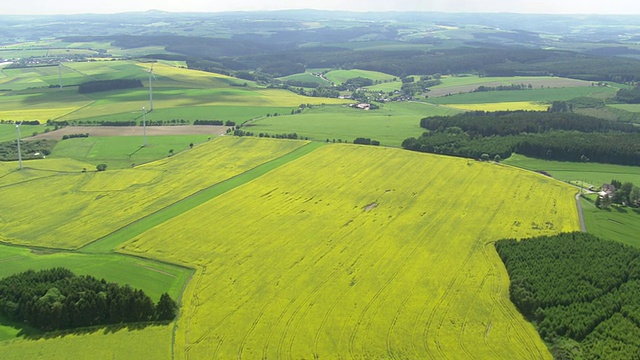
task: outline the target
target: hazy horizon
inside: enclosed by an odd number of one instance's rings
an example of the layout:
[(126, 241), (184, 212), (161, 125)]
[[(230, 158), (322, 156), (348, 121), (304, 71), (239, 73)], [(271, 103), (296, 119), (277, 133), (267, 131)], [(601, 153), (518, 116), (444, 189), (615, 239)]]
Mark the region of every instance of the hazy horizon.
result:
[(302, 10), (328, 10), (358, 12), (406, 11), (460, 13), (511, 13), (534, 14), (597, 15), (640, 15), (640, 3), (630, 3), (626, 0), (613, 0), (606, 2), (589, 0), (585, 1), (572, 0), (563, 2), (545, 0), (533, 2), (527, 2), (508, 0), (489, 0), (482, 2), (467, 0), (437, 0), (426, 3), (414, 0), (400, 1), (376, 0), (365, 1), (361, 0), (346, 2), (339, 0), (326, 0), (321, 2), (314, 0), (281, 0), (276, 3), (253, 0), (238, 0), (231, 3), (212, 3), (206, 0), (187, 0), (180, 2), (169, 0), (141, 0), (134, 2), (127, 0), (112, 0), (108, 2), (82, 4), (54, 2), (47, 0), (26, 0), (17, 2), (10, 2), (0, 9), (0, 14), (11, 15), (54, 15), (77, 14), (109, 14), (155, 10), (170, 12), (215, 12), (253, 11)]

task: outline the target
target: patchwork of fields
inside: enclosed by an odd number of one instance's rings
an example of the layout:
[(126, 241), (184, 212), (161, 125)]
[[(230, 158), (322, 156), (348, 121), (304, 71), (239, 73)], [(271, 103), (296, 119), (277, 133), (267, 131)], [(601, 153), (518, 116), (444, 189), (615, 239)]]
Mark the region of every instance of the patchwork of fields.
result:
[[(81, 334), (35, 339), (17, 339), (0, 343), (3, 358), (65, 357), (69, 354), (95, 358), (87, 349), (110, 347), (104, 358), (396, 358), (401, 359), (484, 358), (550, 359), (545, 343), (509, 301), (509, 278), (491, 243), (505, 237), (523, 238), (579, 229), (573, 187), (544, 176), (505, 165), (403, 151), (392, 148), (323, 143), (350, 142), (357, 137), (368, 137), (396, 147), (406, 138), (420, 134), (419, 119), (431, 115), (449, 115), (465, 110), (545, 110), (549, 101), (586, 96), (601, 98), (612, 97), (617, 89), (591, 86), (586, 82), (553, 78), (447, 78), (429, 94), (428, 102), (385, 103), (376, 111), (361, 111), (342, 106), (307, 107), (301, 114), (287, 115), (300, 104), (346, 104), (345, 100), (305, 97), (283, 90), (261, 88), (250, 82), (221, 75), (182, 69), (164, 61), (154, 64), (156, 107), (147, 120), (198, 119), (251, 120), (244, 130), (272, 134), (293, 133), (321, 142), (293, 141), (222, 136), (158, 137), (146, 148), (140, 148), (141, 137), (93, 137), (62, 141), (48, 159), (30, 161), (19, 173), (14, 163), (0, 163), (0, 241), (12, 246), (0, 246), (1, 276), (24, 269), (62, 263), (83, 273), (101, 274), (121, 282), (145, 285), (154, 298), (165, 291), (182, 296), (180, 316), (172, 326), (154, 326), (141, 329), (94, 329)], [(4, 70), (0, 78), (2, 118), (20, 120), (116, 121), (138, 119), (149, 98), (147, 88), (80, 95), (71, 86), (62, 90), (30, 87), (57, 85), (58, 67)], [(117, 78), (146, 78), (150, 65), (122, 60), (96, 63), (68, 63), (61, 69), (65, 86), (82, 81)], [(586, 164), (541, 164), (535, 160), (513, 157), (512, 164), (533, 170), (543, 165), (561, 179), (587, 174)], [(326, 77), (338, 83), (360, 76), (384, 82), (376, 87), (391, 91), (402, 84), (390, 75), (362, 70), (333, 70)], [(491, 86), (534, 82), (534, 89), (463, 94), (437, 97), (452, 92), (470, 91), (480, 85)], [(0, 126), (0, 140), (14, 140), (15, 125)], [(0, 326), (0, 340), (16, 336), (18, 330)], [(192, 270), (176, 270), (170, 263), (196, 269), (185, 290), (181, 288)], [(106, 159), (114, 159), (106, 172), (90, 171)], [(287, 78), (300, 81), (319, 80), (307, 74)], [(58, 253), (43, 248), (81, 250), (73, 253)], [(45, 129), (23, 126), (23, 133)], [(167, 157), (168, 149), (175, 150), (176, 156)]]
[(0, 226), (0, 240), (15, 244), (59, 248), (76, 248), (101, 237), (125, 225), (212, 185), (244, 172), (263, 163), (288, 153), (305, 144), (301, 141), (279, 141), (267, 139), (263, 141), (231, 137), (219, 137), (193, 149), (159, 161), (132, 169), (82, 173), (80, 166), (75, 172), (59, 173), (27, 168), (15, 175), (20, 177), (2, 187), (3, 199), (0, 208), (2, 219)]
[(179, 358), (215, 357), (220, 358), (329, 358), (339, 353), (351, 358), (453, 358), (472, 357), (495, 358), (546, 358), (550, 356), (532, 326), (527, 323), (508, 300), (508, 278), (490, 242), (505, 236), (523, 237), (578, 229), (578, 222), (572, 188), (542, 176), (499, 165), (381, 148), (338, 145), (326, 146), (150, 230), (123, 246), (123, 252), (195, 266), (197, 270), (184, 295), (182, 313), (177, 325), (174, 353)]

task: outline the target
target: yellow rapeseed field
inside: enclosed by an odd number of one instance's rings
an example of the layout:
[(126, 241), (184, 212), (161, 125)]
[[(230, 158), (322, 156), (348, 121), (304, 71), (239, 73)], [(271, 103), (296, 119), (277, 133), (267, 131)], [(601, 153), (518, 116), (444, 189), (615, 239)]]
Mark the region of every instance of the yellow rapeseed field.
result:
[(184, 292), (174, 345), (174, 357), (193, 359), (338, 359), (465, 359), (539, 359), (551, 357), (535, 330), (516, 310), (508, 298), (509, 278), (491, 242), (504, 237), (525, 237), (579, 229), (573, 188), (540, 175), (502, 165), (393, 149), (348, 145), (328, 145), (150, 230), (127, 243), (121, 251), (194, 266), (198, 270)]
[(548, 105), (532, 102), (523, 101), (519, 102), (505, 102), (493, 103), (471, 104), (450, 104), (446, 105), (446, 106), (469, 111), (511, 111), (522, 110), (545, 111), (548, 107)]
[(110, 233), (142, 217), (199, 191), (292, 151), (307, 143), (303, 141), (280, 141), (272, 139), (242, 138), (227, 136), (214, 139), (193, 149), (168, 158), (131, 169), (101, 172), (89, 171), (83, 174), (80, 165), (74, 172), (66, 173), (47, 172), (31, 169), (11, 174), (11, 183), (1, 181), (2, 201), (0, 205), (0, 240), (16, 244), (63, 248), (76, 248)]

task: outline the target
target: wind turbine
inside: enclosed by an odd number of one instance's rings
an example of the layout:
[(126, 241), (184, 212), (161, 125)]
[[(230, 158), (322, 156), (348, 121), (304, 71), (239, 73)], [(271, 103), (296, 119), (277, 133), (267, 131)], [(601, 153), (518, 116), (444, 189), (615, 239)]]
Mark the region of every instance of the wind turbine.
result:
[(20, 128), (19, 128), (22, 123), (22, 120), (19, 125), (18, 123), (16, 126), (17, 134), (17, 146), (18, 154), (19, 166), (19, 170), (21, 170), (23, 169), (21, 153), (20, 142), (20, 137), (21, 139), (20, 132)]
[(62, 91), (62, 63), (59, 63), (58, 67), (59, 83), (59, 91)]
[(147, 145), (146, 132), (146, 111), (145, 107), (142, 107), (143, 119), (143, 147), (146, 147)]
[(153, 73), (153, 65), (152, 63), (150, 70), (148, 71), (149, 75), (149, 89), (150, 107), (149, 112), (153, 111), (153, 99), (152, 84), (152, 80), (157, 80), (154, 74)]

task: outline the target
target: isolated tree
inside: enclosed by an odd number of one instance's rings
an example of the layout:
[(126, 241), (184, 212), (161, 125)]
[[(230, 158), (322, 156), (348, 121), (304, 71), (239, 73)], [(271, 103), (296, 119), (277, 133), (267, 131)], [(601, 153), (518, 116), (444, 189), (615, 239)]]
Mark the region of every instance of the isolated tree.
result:
[(174, 154), (174, 149), (170, 149), (169, 152), (169, 156), (173, 156)]
[(494, 158), (495, 163), (496, 162), (500, 162), (502, 160), (499, 154), (496, 154)]
[(193, 142), (192, 144), (191, 142), (189, 145), (190, 148), (193, 148), (194, 146)]
[(97, 171), (105, 171), (107, 168), (107, 164), (98, 164), (96, 167)]
[(481, 156), (481, 160), (486, 161), (488, 161), (490, 158), (489, 154), (485, 153), (484, 152)]
[(156, 309), (156, 316), (157, 320), (172, 320), (176, 317), (178, 307), (175, 301), (170, 297), (168, 293), (163, 293), (160, 298), (157, 304)]

